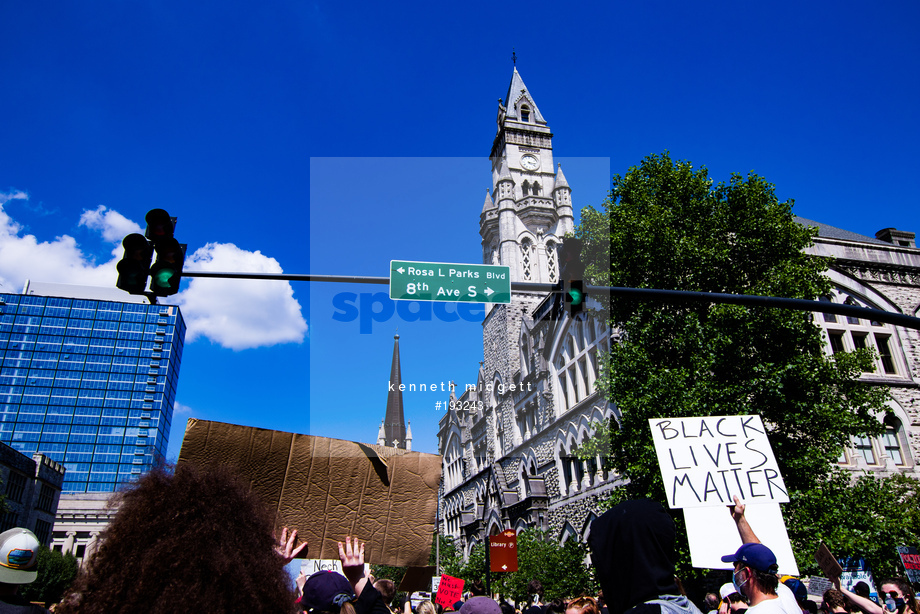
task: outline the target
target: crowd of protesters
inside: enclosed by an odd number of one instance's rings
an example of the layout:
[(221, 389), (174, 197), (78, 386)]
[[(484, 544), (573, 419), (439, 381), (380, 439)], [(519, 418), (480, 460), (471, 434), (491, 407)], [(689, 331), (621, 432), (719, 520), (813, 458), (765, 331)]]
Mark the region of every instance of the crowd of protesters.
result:
[[(64, 613), (208, 613), (413, 614), (410, 602), (395, 603), (396, 586), (391, 580), (374, 580), (366, 570), (363, 544), (356, 536), (338, 544), (342, 573), (322, 571), (309, 576), (302, 574), (293, 585), (284, 567), (308, 546), (297, 541), (297, 533), (284, 528), (276, 539), (272, 515), (250, 489), (224, 468), (199, 469), (184, 463), (171, 472), (155, 469), (119, 495), (119, 510), (67, 595), (54, 611)], [(698, 608), (686, 595), (675, 573), (675, 525), (663, 506), (653, 501), (625, 501), (594, 520), (589, 538), (592, 560), (602, 592), (598, 595), (576, 595), (544, 602), (542, 585), (537, 578), (529, 583), (527, 603), (512, 603), (496, 595), (486, 595), (481, 582), (470, 582), (465, 599), (448, 608), (463, 614), (735, 614), (816, 614), (819, 608), (826, 614), (920, 614), (911, 584), (900, 577), (883, 580), (878, 601), (870, 597), (868, 584), (860, 583), (849, 590), (837, 580), (819, 602), (810, 598), (802, 581), (780, 576), (774, 551), (760, 542), (744, 516), (744, 506), (738, 500), (730, 510), (743, 545), (721, 559), (733, 566), (731, 581), (705, 597)], [(23, 528), (0, 533), (0, 614), (37, 614), (48, 611), (20, 599), (17, 588), (36, 579), (38, 543), (34, 535)], [(414, 614), (442, 614), (442, 607), (424, 600), (414, 608)]]

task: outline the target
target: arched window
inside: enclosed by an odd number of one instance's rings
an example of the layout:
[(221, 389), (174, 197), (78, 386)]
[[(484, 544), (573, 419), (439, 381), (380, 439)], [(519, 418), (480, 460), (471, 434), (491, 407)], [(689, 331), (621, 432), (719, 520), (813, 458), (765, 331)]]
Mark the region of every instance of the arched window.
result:
[(557, 415), (563, 413), (594, 394), (597, 388), (596, 384), (599, 374), (598, 353), (609, 351), (609, 330), (598, 328), (597, 324), (589, 314), (579, 314), (565, 332), (565, 337), (552, 363), (556, 371), (555, 390)]
[(541, 186), (538, 182), (534, 181), (532, 185), (532, 191), (533, 195), (540, 195), (541, 193)]
[(547, 265), (549, 274), (549, 279), (552, 284), (558, 281), (558, 266), (557, 247), (557, 243), (549, 240), (546, 244)]
[(884, 420), (885, 430), (881, 437), (882, 448), (886, 456), (891, 459), (894, 464), (898, 466), (906, 466), (911, 464), (909, 453), (906, 452), (908, 448), (906, 444), (906, 438), (901, 421), (897, 418), (889, 414)]
[(521, 122), (530, 122), (530, 108), (525, 104), (520, 107)]
[(522, 265), (523, 281), (531, 281), (533, 277), (532, 273), (532, 269), (534, 254), (534, 247), (532, 241), (526, 237), (521, 243)]
[(522, 185), (522, 188), (523, 196), (527, 196), (530, 190), (530, 184), (529, 182), (525, 180)]

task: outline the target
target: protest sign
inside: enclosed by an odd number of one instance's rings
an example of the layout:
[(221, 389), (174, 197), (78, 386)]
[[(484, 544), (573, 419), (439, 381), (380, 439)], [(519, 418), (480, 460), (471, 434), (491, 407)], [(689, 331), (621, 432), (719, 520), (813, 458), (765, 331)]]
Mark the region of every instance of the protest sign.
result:
[(920, 554), (916, 548), (907, 546), (901, 546), (896, 548), (899, 554), (907, 576), (910, 582), (920, 582)]
[(300, 568), (303, 573), (309, 576), (319, 571), (333, 571), (344, 575), (342, 568), (341, 561), (337, 559), (302, 559)]
[(814, 557), (819, 566), (828, 578), (839, 578), (843, 571), (842, 567), (826, 545), (822, 542), (815, 554)]
[(841, 575), (840, 580), (841, 586), (852, 592), (857, 582), (864, 582), (869, 586), (870, 598), (874, 599), (878, 599), (878, 594), (871, 571), (867, 569), (849, 571), (845, 570)]
[(366, 543), (365, 560), (371, 563), (397, 566), (426, 565), (430, 554), (441, 471), (441, 456), (340, 440), (201, 420), (190, 418), (188, 422), (177, 464), (191, 463), (198, 466), (221, 465), (232, 469), (273, 512), (277, 525), (296, 529), (301, 539), (310, 543), (310, 554), (325, 560), (338, 558), (338, 543), (354, 535)]
[(446, 608), (452, 607), (458, 601), (462, 599), (462, 592), (464, 584), (464, 580), (446, 575), (442, 574), (437, 590), (436, 603)]
[(788, 494), (760, 417), (756, 416), (727, 416), (649, 419), (669, 506), (673, 509), (693, 507), (722, 506), (731, 504), (735, 495), (744, 503), (789, 502)]
[(823, 598), (824, 593), (829, 589), (834, 588), (834, 584), (830, 580), (820, 577), (809, 577), (806, 584), (808, 593), (810, 595)]
[(410, 601), (412, 610), (415, 611), (420, 604), (425, 601), (430, 601), (431, 593), (423, 591), (415, 591), (410, 594)]
[(397, 587), (397, 591), (411, 593), (420, 591), (424, 591), (429, 588), (434, 573), (436, 569), (434, 566), (411, 566), (407, 570)]
[[(728, 507), (696, 507), (683, 509), (691, 556), (691, 564), (695, 567), (713, 569), (732, 569), (734, 564), (721, 562), (721, 556), (735, 553), (742, 543), (739, 533)], [(760, 541), (769, 547), (775, 553), (780, 573), (798, 576), (799, 573), (780, 507), (777, 503), (746, 506), (745, 517)]]

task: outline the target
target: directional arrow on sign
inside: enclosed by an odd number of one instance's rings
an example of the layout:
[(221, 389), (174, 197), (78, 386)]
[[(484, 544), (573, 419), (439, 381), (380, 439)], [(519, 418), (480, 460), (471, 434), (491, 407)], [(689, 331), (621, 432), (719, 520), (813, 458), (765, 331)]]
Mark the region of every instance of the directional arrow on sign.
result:
[(489, 536), (490, 560), (490, 570), (494, 572), (511, 572), (518, 571), (518, 562), (516, 546), (517, 538), (517, 533), (513, 530), (507, 530), (497, 535)]
[(480, 265), (449, 263), (431, 263), (410, 261), (392, 260), (390, 264), (389, 293), (391, 300), (431, 301), (511, 303), (511, 276), (509, 267), (497, 265)]

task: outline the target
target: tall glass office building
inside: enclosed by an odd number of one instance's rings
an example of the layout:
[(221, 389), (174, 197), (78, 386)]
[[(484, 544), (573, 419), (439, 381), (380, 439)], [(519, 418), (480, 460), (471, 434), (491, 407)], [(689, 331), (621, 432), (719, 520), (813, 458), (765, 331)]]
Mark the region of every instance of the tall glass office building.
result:
[(155, 458), (165, 457), (186, 327), (177, 306), (151, 305), (144, 298), (129, 295), (114, 289), (32, 283), (27, 283), (24, 294), (0, 294), (0, 441), (28, 455), (38, 451), (66, 466), (63, 493), (108, 492), (152, 468)]

